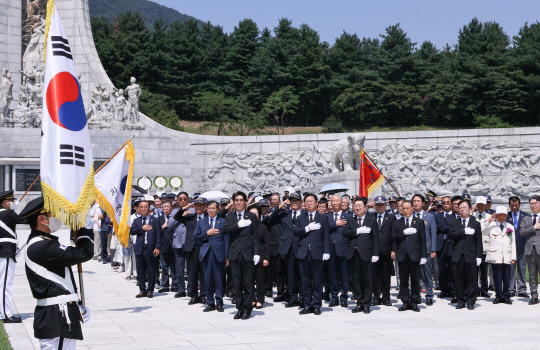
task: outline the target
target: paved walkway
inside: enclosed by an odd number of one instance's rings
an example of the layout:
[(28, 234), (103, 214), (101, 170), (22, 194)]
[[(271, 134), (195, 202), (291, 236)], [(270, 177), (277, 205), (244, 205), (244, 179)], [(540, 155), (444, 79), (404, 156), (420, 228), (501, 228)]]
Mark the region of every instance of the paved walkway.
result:
[[(341, 349), (540, 349), (540, 305), (529, 306), (526, 299), (514, 298), (514, 305), (492, 305), (492, 299), (478, 301), (476, 311), (457, 310), (449, 305), (449, 300), (436, 298), (433, 307), (421, 306), (421, 312), (398, 312), (397, 292), (392, 288), (392, 307), (373, 307), (370, 315), (351, 313), (352, 305), (347, 309), (322, 307), (322, 315), (299, 315), (297, 309), (286, 309), (282, 303), (273, 304), (271, 300), (264, 309), (253, 311), (253, 318), (249, 320), (233, 320), (234, 306), (227, 297), (224, 313), (202, 313), (204, 306), (200, 304), (187, 306), (188, 298), (174, 299), (172, 293), (164, 294), (155, 293), (154, 299), (135, 299), (138, 289), (133, 281), (126, 281), (122, 274), (112, 271), (109, 266), (94, 261), (83, 264), (87, 305), (91, 310), (92, 319), (87, 325), (83, 325), (84, 341), (78, 342), (78, 349), (187, 349), (191, 348), (220, 349)], [(13, 349), (39, 349), (38, 342), (34, 339), (32, 326), (35, 301), (32, 297), (25, 275), (23, 259), (19, 259), (14, 285), (14, 300), (16, 308), (23, 318), (23, 324), (5, 324)], [(18, 231), (20, 239), (25, 241), (29, 231)], [(61, 230), (61, 241), (67, 243), (67, 230)]]

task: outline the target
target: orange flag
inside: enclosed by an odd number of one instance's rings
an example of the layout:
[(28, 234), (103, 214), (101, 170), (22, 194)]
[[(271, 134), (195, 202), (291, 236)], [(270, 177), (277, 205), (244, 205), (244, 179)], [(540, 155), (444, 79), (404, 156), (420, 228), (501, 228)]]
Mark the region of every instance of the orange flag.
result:
[(360, 155), (360, 171), (359, 192), (359, 196), (367, 197), (371, 196), (374, 191), (383, 183), (385, 178), (382, 174), (378, 169), (367, 156), (362, 148)]

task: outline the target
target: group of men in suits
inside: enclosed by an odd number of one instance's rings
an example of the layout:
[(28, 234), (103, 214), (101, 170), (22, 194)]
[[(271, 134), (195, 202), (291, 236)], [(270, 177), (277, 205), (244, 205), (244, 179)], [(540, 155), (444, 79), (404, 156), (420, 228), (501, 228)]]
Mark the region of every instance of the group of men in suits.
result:
[[(148, 203), (140, 202), (138, 210), (140, 214), (132, 223), (131, 234), (136, 236), (135, 251), (140, 292), (137, 297), (152, 297), (155, 266), (152, 259), (161, 254), (162, 279), (160, 292), (176, 291), (175, 297), (190, 297), (189, 304), (206, 303), (205, 311), (223, 311), (223, 296), (232, 295), (237, 310), (234, 319), (249, 319), (255, 304), (255, 285), (270, 297), (275, 284), (278, 293), (273, 302), (285, 302), (286, 308), (299, 307), (299, 313), (319, 315), (325, 299), (330, 307), (348, 307), (349, 290), (357, 304), (352, 313), (370, 313), (373, 305), (391, 306), (390, 293), (391, 276), (395, 273), (399, 287), (400, 311), (420, 311), (421, 292), (425, 292), (425, 305), (433, 305), (434, 276), (441, 290), (439, 298), (451, 298), (457, 309), (465, 308), (474, 310), (477, 296), (489, 297), (488, 287), (490, 275), (496, 291), (495, 303), (508, 302), (512, 294), (512, 274), (516, 269), (499, 267), (488, 253), (490, 223), (503, 218), (487, 206), (487, 197), (477, 197), (474, 208), (468, 196), (442, 197), (438, 203), (417, 193), (410, 199), (379, 196), (371, 203), (364, 197), (343, 198), (337, 195), (319, 199), (315, 194), (291, 192), (281, 199), (278, 193), (263, 199), (237, 191), (232, 197), (232, 202), (207, 201), (199, 197), (189, 202), (188, 193), (178, 194), (177, 209), (171, 211), (171, 203), (164, 201), (159, 215), (148, 215)], [(513, 251), (517, 267), (517, 292), (523, 297), (526, 290), (521, 281), (520, 260), (539, 270), (540, 262), (536, 249), (536, 233), (540, 231), (538, 220), (519, 210), (520, 198), (510, 197), (510, 210), (504, 218), (505, 227), (512, 227), (516, 247)], [(531, 277), (532, 305), (538, 302), (537, 281)], [(532, 212), (540, 213), (540, 202), (533, 196), (530, 201)], [(248, 211), (255, 206), (259, 211), (258, 215)], [(169, 272), (172, 277), (172, 288), (168, 288)], [(187, 289), (183, 288), (187, 269)], [(257, 307), (263, 303), (257, 297)], [(264, 264), (260, 258), (264, 251)]]

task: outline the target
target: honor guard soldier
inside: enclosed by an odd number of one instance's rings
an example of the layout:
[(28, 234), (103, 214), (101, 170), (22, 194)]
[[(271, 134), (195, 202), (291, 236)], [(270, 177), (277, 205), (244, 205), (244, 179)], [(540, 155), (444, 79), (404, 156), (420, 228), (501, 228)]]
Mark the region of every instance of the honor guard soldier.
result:
[(33, 296), (37, 299), (37, 305), (34, 312), (34, 336), (39, 339), (41, 349), (75, 349), (77, 340), (83, 340), (80, 320), (87, 323), (90, 318), (90, 310), (79, 305), (79, 298), (71, 266), (92, 259), (94, 246), (92, 229), (81, 228), (78, 232), (77, 243), (78, 247), (65, 246), (59, 243), (58, 236), (51, 235), (61, 227), (61, 222), (49, 214), (44, 208), (44, 200), (41, 196), (29, 202), (19, 215), (25, 218), (32, 229), (27, 243), (26, 264), (26, 273)]
[(21, 317), (12, 315), (12, 289), (15, 272), (15, 268), (17, 248), (16, 224), (26, 223), (25, 219), (20, 217), (14, 211), (16, 203), (13, 194), (13, 190), (1, 193), (0, 194), (0, 286), (1, 295), (0, 296), (0, 319), (5, 323), (21, 323)]

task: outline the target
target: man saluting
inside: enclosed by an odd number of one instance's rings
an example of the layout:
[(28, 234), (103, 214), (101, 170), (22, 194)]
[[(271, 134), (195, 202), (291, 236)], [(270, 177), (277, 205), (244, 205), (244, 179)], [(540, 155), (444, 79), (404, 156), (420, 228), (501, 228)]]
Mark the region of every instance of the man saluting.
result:
[(91, 259), (93, 255), (93, 230), (83, 228), (78, 231), (77, 247), (65, 246), (59, 243), (58, 236), (51, 235), (61, 227), (61, 222), (44, 209), (44, 200), (42, 196), (29, 202), (19, 216), (26, 218), (31, 228), (31, 233), (27, 243), (26, 264), (26, 273), (33, 296), (37, 299), (37, 305), (34, 312), (34, 336), (39, 339), (41, 349), (75, 349), (76, 341), (83, 339), (80, 321), (88, 322), (90, 318), (90, 311), (79, 306), (79, 298), (71, 266)]

